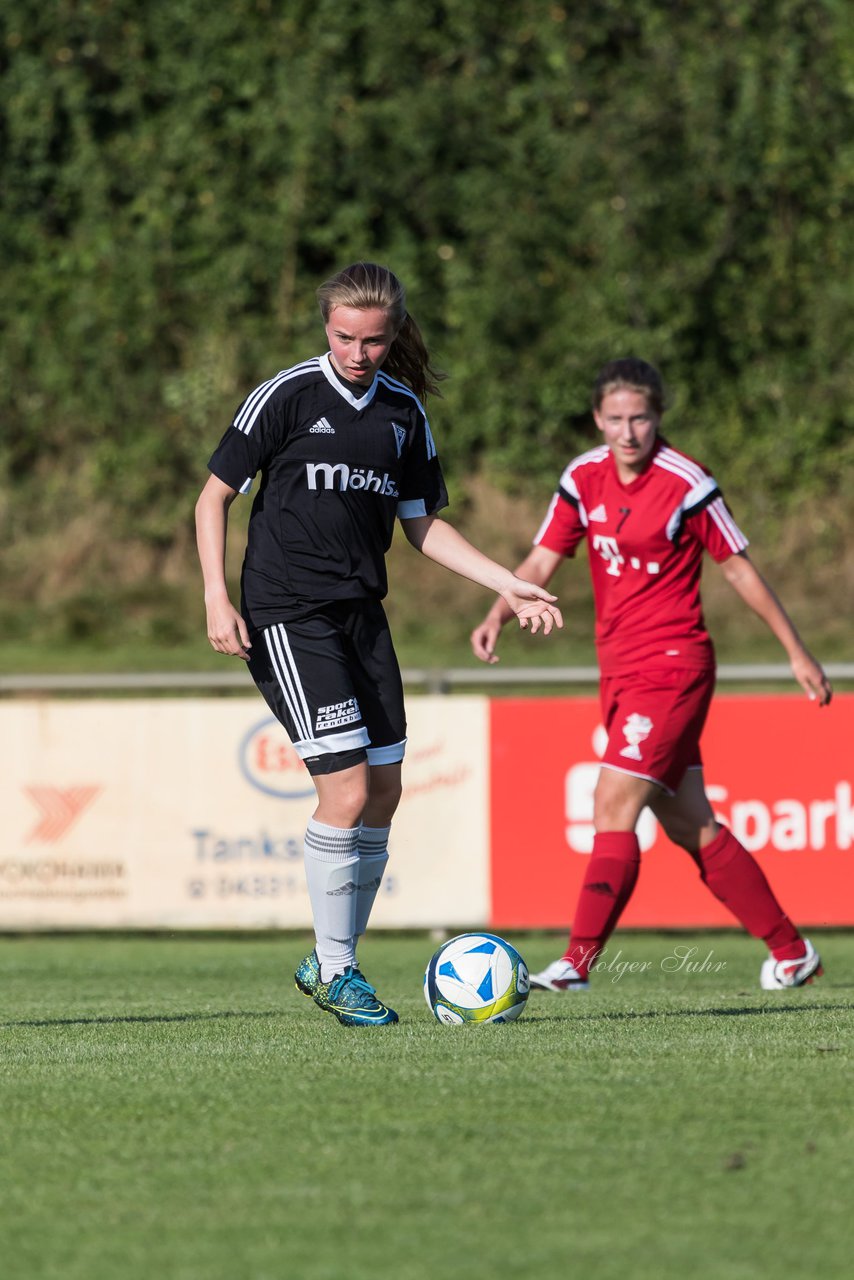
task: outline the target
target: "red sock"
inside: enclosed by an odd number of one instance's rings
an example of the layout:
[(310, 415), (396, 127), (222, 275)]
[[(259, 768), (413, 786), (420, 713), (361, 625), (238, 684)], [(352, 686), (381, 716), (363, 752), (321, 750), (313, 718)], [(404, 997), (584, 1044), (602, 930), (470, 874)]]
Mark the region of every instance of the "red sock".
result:
[(634, 889), (640, 865), (640, 852), (637, 837), (634, 832), (605, 832), (595, 834), (592, 853), (578, 898), (569, 944), (564, 956), (574, 967), (581, 977), (585, 978), (613, 930)]
[(764, 874), (756, 861), (726, 827), (722, 827), (715, 838), (695, 855), (704, 882), (710, 890), (732, 913), (750, 934), (765, 941), (775, 959), (798, 959), (806, 953), (805, 945), (798, 931), (777, 901)]

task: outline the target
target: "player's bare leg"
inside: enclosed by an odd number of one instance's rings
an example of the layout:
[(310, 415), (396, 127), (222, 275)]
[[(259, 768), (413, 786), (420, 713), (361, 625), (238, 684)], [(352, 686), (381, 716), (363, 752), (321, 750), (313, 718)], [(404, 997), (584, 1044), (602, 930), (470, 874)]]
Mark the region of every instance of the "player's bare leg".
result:
[(693, 855), (714, 840), (720, 829), (720, 825), (716, 820), (705, 790), (702, 769), (692, 768), (687, 770), (675, 795), (668, 795), (660, 789), (649, 799), (649, 805), (670, 840)]
[(641, 812), (654, 798), (663, 794), (659, 785), (644, 778), (603, 766), (600, 770), (594, 794), (594, 825), (597, 833), (611, 831), (634, 832)]

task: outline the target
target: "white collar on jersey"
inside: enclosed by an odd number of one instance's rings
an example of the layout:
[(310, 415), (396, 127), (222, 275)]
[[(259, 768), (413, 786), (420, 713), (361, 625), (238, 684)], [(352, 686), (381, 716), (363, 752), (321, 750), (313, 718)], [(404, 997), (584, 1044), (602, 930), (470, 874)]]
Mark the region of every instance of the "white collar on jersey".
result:
[(328, 352), (320, 357), (320, 367), (330, 385), (349, 403), (356, 409), (362, 409), (371, 403), (375, 395), (377, 387), (377, 375), (361, 397), (357, 397), (336, 372), (331, 364), (331, 353)]

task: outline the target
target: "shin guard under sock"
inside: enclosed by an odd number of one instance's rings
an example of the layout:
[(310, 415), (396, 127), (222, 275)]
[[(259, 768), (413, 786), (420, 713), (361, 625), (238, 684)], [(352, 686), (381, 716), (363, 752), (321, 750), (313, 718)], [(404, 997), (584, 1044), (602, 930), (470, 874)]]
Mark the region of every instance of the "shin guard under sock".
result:
[(570, 939), (564, 958), (570, 962), (582, 978), (586, 978), (614, 928), (635, 887), (640, 863), (640, 850), (636, 834), (632, 832), (604, 832), (595, 834), (592, 854), (578, 898)]
[(335, 973), (343, 973), (348, 966), (355, 963), (355, 925), (358, 890), (358, 871), (359, 859), (357, 847), (360, 828), (345, 829), (335, 828), (311, 818), (306, 829), (304, 845), (304, 861), (316, 939), (316, 952), (320, 964), (322, 981), (327, 982)]
[(358, 844), (359, 862), (357, 872), (358, 889), (355, 920), (355, 934), (357, 939), (365, 933), (373, 906), (378, 893), (389, 858), (388, 847), (390, 827), (377, 828), (362, 826)]
[(694, 856), (699, 865), (703, 881), (718, 900), (722, 902), (751, 935), (763, 940), (776, 959), (798, 959), (806, 953), (805, 945), (797, 929), (783, 911), (758, 863), (728, 829), (722, 826), (715, 838)]

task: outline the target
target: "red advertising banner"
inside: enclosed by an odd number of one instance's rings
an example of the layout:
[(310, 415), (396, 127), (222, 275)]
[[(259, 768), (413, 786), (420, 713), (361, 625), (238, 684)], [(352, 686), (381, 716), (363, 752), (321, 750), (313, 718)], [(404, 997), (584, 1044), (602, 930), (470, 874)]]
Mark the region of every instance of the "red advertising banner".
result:
[[(838, 695), (828, 709), (820, 709), (801, 696), (717, 696), (703, 738), (704, 776), (714, 810), (759, 861), (784, 909), (800, 925), (854, 925), (854, 694)], [(490, 704), (491, 794), (491, 925), (496, 928), (568, 927), (592, 843), (592, 799), (604, 737), (597, 699), (590, 698), (493, 699)], [(704, 887), (690, 857), (667, 841), (649, 810), (644, 812), (638, 830), (642, 851), (641, 871), (636, 891), (620, 922), (627, 927), (734, 926), (733, 918)]]

